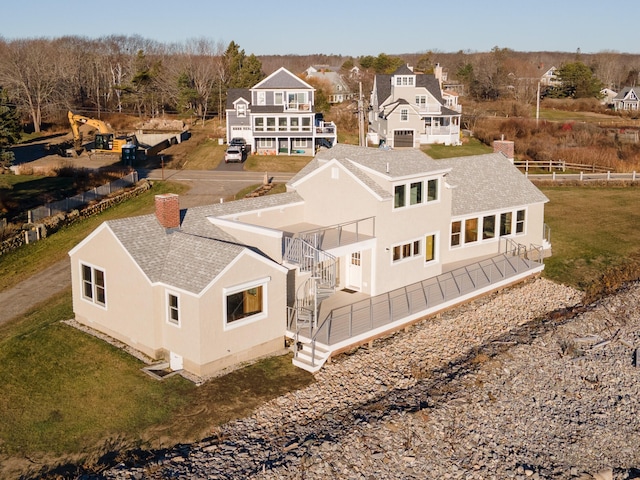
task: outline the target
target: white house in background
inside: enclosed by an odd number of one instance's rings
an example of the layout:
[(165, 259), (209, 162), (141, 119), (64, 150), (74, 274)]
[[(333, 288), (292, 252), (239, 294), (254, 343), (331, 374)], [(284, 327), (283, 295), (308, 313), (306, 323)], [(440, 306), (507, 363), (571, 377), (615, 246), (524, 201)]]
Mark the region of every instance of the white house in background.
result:
[(608, 88), (605, 88), (600, 91), (601, 97), (601, 103), (604, 105), (611, 105), (613, 104), (613, 100), (617, 97), (618, 93)]
[(106, 221), (70, 251), (75, 319), (156, 359), (168, 359), (173, 369), (183, 369), (198, 375), (208, 375), (237, 364), (281, 352), (287, 343), (295, 346), (295, 364), (314, 372), (331, 356), (474, 297), (537, 274), (543, 269), (542, 258), (551, 251), (543, 217), (547, 198), (500, 153), (435, 161), (416, 149), (388, 150), (340, 144), (323, 150), (289, 182), (285, 193), (180, 210), (177, 194), (156, 195), (156, 214)]
[(552, 66), (541, 76), (540, 81), (540, 85), (550, 87), (555, 87), (561, 85), (561, 81), (557, 78), (557, 68), (554, 66)]
[(416, 148), (425, 144), (434, 144), (457, 145), (461, 144), (460, 133), (460, 124), (461, 114), (457, 102), (458, 95), (447, 92), (444, 96), (439, 79), (433, 74), (414, 73), (406, 64), (390, 75), (376, 75), (371, 98), (371, 109), (369, 113), (369, 137), (374, 143), (378, 142), (393, 148), (404, 147)]

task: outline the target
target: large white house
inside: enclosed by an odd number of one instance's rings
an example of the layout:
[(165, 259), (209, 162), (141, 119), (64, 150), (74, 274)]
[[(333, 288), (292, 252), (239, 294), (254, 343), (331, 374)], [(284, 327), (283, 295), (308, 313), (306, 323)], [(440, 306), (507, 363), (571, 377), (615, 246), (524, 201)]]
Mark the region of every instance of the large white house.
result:
[(237, 364), (281, 351), (287, 341), (296, 346), (294, 363), (315, 372), (329, 356), (465, 300), (540, 272), (550, 248), (543, 219), (546, 197), (500, 153), (435, 161), (417, 149), (387, 150), (339, 144), (330, 149), (321, 149), (312, 161), (289, 182), (285, 193), (180, 210), (178, 195), (157, 195), (155, 214), (105, 222), (70, 251), (75, 320), (107, 334), (154, 358), (169, 360), (173, 369), (184, 369), (198, 375), (208, 375)]

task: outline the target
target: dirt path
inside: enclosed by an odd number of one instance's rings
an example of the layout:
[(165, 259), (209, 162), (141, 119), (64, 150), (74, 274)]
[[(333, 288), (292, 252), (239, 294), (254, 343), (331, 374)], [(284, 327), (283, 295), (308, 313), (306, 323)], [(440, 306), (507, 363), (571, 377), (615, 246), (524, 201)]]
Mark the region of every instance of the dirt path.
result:
[(34, 306), (44, 301), (63, 290), (71, 285), (70, 264), (69, 260), (66, 259), (53, 265), (45, 270), (7, 290), (0, 292), (0, 325), (24, 313)]

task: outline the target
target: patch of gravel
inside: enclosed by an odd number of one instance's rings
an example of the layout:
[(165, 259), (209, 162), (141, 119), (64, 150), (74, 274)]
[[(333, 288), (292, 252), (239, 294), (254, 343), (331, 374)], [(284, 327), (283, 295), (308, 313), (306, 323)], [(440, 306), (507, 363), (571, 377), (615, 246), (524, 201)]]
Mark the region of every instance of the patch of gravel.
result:
[(213, 429), (210, 439), (152, 454), (141, 465), (120, 464), (100, 473), (102, 478), (316, 479), (335, 478), (364, 479), (613, 479), (640, 478), (640, 370), (637, 357), (640, 344), (640, 283), (634, 284), (593, 305), (581, 306), (579, 291), (539, 278), (458, 308), (374, 343), (373, 348), (362, 348), (334, 360), (315, 375), (317, 381), (304, 389), (286, 394), (261, 406), (250, 416)]

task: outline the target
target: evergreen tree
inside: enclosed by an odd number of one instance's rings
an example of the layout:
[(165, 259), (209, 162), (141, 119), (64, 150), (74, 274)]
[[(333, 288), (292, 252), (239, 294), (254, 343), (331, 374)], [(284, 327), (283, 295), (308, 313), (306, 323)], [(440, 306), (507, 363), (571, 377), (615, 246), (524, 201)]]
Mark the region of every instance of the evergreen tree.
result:
[(6, 93), (0, 86), (0, 168), (6, 168), (10, 165), (14, 158), (13, 152), (7, 151), (8, 147), (16, 143), (20, 139), (21, 126), (16, 106), (9, 103)]
[(591, 68), (579, 61), (564, 64), (557, 70), (556, 74), (562, 85), (556, 88), (556, 96), (562, 97), (581, 98), (599, 98), (603, 85), (601, 81), (595, 76)]

